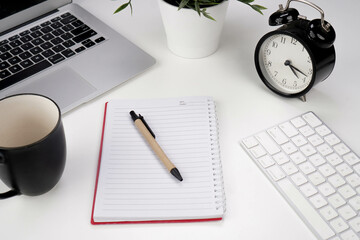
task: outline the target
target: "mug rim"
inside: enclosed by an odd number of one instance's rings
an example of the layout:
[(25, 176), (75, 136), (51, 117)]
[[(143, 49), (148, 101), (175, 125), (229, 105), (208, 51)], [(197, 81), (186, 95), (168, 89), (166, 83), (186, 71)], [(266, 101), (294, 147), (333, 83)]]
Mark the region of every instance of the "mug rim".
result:
[(23, 95), (31, 95), (35, 96), (42, 97), (51, 101), (56, 107), (58, 111), (58, 118), (56, 123), (52, 130), (42, 138), (32, 143), (25, 145), (13, 147), (4, 147), (0, 145), (0, 150), (13, 150), (25, 148), (29, 148), (43, 141), (57, 129), (61, 122), (61, 111), (58, 105), (55, 101), (48, 97), (44, 95), (35, 93), (18, 93), (20, 94), (16, 94), (10, 95), (0, 99), (0, 101), (2, 101), (6, 99)]

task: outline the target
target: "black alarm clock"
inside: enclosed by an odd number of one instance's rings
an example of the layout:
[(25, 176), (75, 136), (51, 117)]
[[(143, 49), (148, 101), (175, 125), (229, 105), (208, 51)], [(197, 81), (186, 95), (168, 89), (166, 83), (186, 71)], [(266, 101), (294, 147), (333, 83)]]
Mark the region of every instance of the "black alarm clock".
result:
[[(310, 2), (303, 0), (288, 0), (286, 7), (280, 5), (279, 10), (272, 14), (269, 19), (269, 26), (282, 26), (276, 30), (268, 33), (261, 38), (256, 47), (255, 54), (255, 62), (257, 71), (261, 79), (267, 87), (277, 94), (286, 97), (298, 97), (306, 102), (305, 94), (316, 84), (324, 80), (329, 76), (333, 69), (335, 64), (335, 50), (333, 44), (336, 36), (334, 28), (328, 22), (324, 20), (324, 13), (321, 8)], [(305, 16), (301, 16), (296, 8), (288, 8), (292, 1), (302, 2), (314, 8), (319, 11), (321, 15), (321, 19), (308, 20)]]

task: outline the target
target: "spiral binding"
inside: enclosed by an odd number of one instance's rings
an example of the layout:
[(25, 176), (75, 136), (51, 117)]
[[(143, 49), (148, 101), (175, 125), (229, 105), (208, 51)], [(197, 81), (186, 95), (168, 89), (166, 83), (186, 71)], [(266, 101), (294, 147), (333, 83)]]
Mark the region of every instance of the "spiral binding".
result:
[(225, 194), (223, 177), (221, 160), (220, 159), (219, 137), (218, 130), (218, 123), (216, 115), (216, 107), (214, 102), (210, 97), (208, 100), (208, 109), (209, 121), (210, 131), (211, 153), (211, 159), (213, 172), (214, 192), (214, 196), (215, 200), (216, 210), (222, 208), (224, 213), (226, 210), (226, 201)]

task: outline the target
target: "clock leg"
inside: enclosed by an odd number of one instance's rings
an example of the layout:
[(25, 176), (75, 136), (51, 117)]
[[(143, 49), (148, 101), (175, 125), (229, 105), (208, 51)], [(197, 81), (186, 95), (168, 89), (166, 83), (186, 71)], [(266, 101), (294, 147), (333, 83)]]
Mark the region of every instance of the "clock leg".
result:
[(299, 98), (301, 101), (306, 102), (306, 95), (302, 95), (304, 96), (300, 96)]

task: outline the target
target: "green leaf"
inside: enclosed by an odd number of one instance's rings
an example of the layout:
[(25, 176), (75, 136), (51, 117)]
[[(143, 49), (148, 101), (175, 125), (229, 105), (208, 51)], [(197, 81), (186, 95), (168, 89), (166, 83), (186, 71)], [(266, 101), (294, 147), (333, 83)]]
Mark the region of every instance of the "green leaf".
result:
[(268, 9), (264, 7), (259, 5), (250, 5), (253, 9), (261, 14), (263, 14), (261, 10), (263, 10)]
[(116, 10), (113, 14), (115, 14), (121, 11), (127, 7), (130, 3), (129, 1), (128, 3), (126, 3), (122, 5), (117, 9)]
[(214, 18), (209, 15), (206, 11), (206, 10), (205, 8), (202, 12), (203, 16), (211, 20), (216, 21)]
[(179, 5), (178, 10), (182, 9), (183, 8), (188, 5), (188, 4), (190, 0), (181, 0), (181, 1)]

